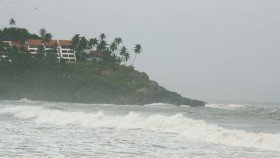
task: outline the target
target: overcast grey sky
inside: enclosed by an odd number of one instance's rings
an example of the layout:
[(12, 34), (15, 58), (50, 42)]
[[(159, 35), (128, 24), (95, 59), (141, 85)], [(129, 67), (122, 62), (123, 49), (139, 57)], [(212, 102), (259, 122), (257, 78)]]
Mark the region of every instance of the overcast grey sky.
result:
[(78, 33), (87, 37), (96, 37), (103, 32), (111, 39), (119, 36), (123, 38), (125, 43), (131, 51), (135, 43), (140, 43), (144, 47), (142, 54), (137, 57), (135, 66), (138, 70), (146, 72), (152, 80), (155, 80), (168, 89), (179, 93), (186, 97), (201, 99), (208, 101), (263, 102), (271, 102), (280, 103), (280, 0), (275, 0), (0, 0), (0, 27), (8, 26), (8, 22), (11, 17), (15, 18), (17, 26), (29, 28), (30, 32), (37, 33), (39, 29), (45, 28), (54, 35), (55, 39), (70, 39), (73, 35)]

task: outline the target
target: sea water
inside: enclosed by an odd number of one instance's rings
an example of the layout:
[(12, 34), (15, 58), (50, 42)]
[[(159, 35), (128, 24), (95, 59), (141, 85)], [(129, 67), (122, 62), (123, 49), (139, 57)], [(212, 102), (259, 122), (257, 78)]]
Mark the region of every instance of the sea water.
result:
[(0, 157), (160, 157), (183, 157), (206, 158), (233, 158), (237, 157), (248, 158), (280, 158), (280, 106), (272, 105), (252, 105), (230, 104), (208, 104), (204, 107), (200, 107), (178, 106), (160, 103), (141, 106), (133, 105), (91, 104), (84, 104), (55, 102), (33, 101), (26, 99), (22, 99), (17, 101), (0, 101)]

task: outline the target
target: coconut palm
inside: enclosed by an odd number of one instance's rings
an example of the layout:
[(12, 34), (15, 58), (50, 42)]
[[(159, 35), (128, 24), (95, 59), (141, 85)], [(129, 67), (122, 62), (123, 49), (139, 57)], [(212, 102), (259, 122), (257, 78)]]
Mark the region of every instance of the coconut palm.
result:
[(50, 33), (46, 33), (42, 40), (43, 43), (48, 42), (52, 39), (52, 34)]
[(41, 39), (43, 39), (47, 32), (46, 33), (46, 29), (42, 28), (42, 30), (41, 28), (39, 32)]
[(58, 55), (57, 57), (57, 55), (58, 45), (56, 44), (51, 47), (51, 52), (50, 50), (47, 54), (46, 52), (46, 63), (52, 65), (56, 63)]
[(122, 60), (124, 56), (127, 52), (127, 49), (124, 45), (121, 49), (119, 54), (120, 54), (121, 58)]
[(135, 57), (134, 58), (132, 65), (132, 67), (134, 63), (136, 58), (137, 54), (140, 54), (142, 52), (142, 48), (140, 44), (136, 44), (134, 48)]
[(102, 42), (101, 40), (97, 47), (98, 50), (101, 51), (106, 51), (107, 49), (107, 45), (108, 45), (106, 41), (102, 40)]
[(12, 17), (9, 22), (9, 24), (11, 27), (15, 26), (16, 23), (14, 19)]
[(77, 51), (79, 43), (80, 43), (80, 35), (79, 34), (75, 34), (72, 39), (71, 42), (72, 48), (76, 51)]
[(106, 38), (106, 35), (103, 33), (101, 33), (99, 37), (101, 42), (102, 41)]
[(117, 44), (114, 42), (112, 42), (110, 46), (110, 51), (114, 52), (115, 51), (117, 50)]
[(80, 52), (81, 51), (85, 49), (86, 49), (86, 48), (88, 44), (88, 43), (87, 39), (83, 36), (80, 38), (79, 47)]
[(43, 63), (45, 60), (45, 50), (43, 45), (41, 45), (38, 50), (38, 53), (36, 54), (35, 55), (36, 58), (39, 63)]
[(82, 51), (87, 48), (88, 43), (87, 39), (83, 36), (82, 36), (79, 41), (78, 46), (76, 52), (76, 56), (78, 60), (85, 61), (86, 57), (86, 54)]
[(122, 42), (122, 38), (118, 37), (117, 36), (114, 40), (114, 41), (117, 45), (117, 51), (119, 51), (119, 47)]
[(49, 42), (51, 40), (52, 36), (52, 34), (51, 33), (47, 33), (46, 29), (42, 28), (42, 30), (41, 28), (39, 32), (40, 36), (40, 37), (42, 41), (42, 43)]
[(114, 42), (118, 45), (122, 43), (122, 38), (118, 37), (117, 36), (114, 40)]
[(90, 40), (89, 38), (88, 44), (90, 49), (93, 49), (98, 43), (98, 39), (96, 38), (91, 38)]
[(124, 55), (125, 65), (127, 62), (131, 57), (129, 52), (126, 52)]

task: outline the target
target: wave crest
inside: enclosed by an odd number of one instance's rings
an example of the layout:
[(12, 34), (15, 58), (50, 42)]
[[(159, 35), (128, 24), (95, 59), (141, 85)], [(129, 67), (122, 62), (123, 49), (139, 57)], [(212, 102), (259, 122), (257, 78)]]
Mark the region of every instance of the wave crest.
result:
[(240, 130), (231, 130), (216, 125), (208, 124), (204, 121), (191, 119), (179, 114), (169, 116), (157, 114), (147, 115), (130, 111), (128, 114), (119, 116), (107, 115), (101, 111), (85, 113), (87, 112), (70, 112), (36, 106), (16, 106), (14, 107), (5, 107), (0, 109), (0, 114), (11, 114), (18, 118), (31, 119), (39, 123), (46, 123), (56, 125), (73, 125), (98, 128), (100, 127), (104, 127), (128, 129), (142, 128), (156, 131), (171, 132), (177, 133), (189, 139), (229, 145), (243, 147), (249, 147), (273, 151), (280, 151), (280, 134), (254, 133), (247, 132)]
[(231, 110), (236, 109), (249, 107), (247, 105), (237, 104), (206, 104), (205, 107), (211, 108), (222, 109)]

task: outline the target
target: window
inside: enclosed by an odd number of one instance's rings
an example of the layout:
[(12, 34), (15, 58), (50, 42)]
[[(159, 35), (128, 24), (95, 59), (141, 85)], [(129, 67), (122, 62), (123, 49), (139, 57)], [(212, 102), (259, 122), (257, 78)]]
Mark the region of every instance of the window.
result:
[(74, 55), (70, 54), (69, 57), (74, 57)]
[(68, 55), (67, 54), (63, 54), (62, 57), (68, 57)]
[(62, 53), (67, 53), (67, 50), (62, 50)]

